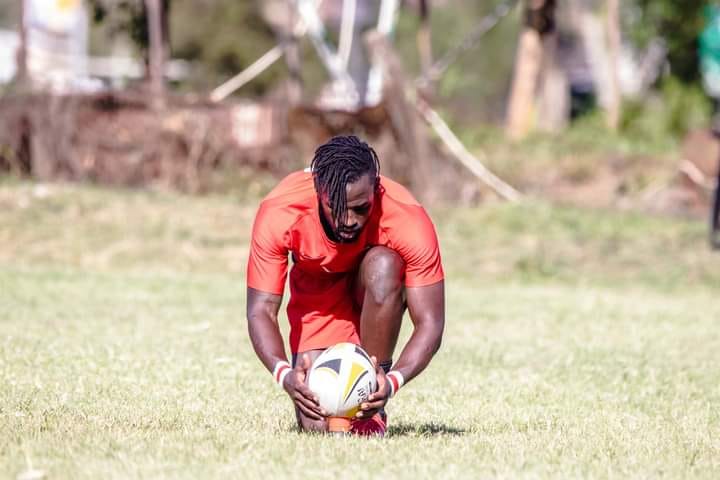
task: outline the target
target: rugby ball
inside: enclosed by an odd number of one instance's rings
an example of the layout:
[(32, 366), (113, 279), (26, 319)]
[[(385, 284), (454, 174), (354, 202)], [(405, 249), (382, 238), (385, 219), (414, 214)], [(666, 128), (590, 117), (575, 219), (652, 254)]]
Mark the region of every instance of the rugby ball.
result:
[(317, 396), (321, 407), (332, 417), (343, 417), (352, 418), (359, 410), (360, 404), (368, 399), (369, 395), (377, 390), (376, 373), (369, 356), (360, 346), (350, 343), (339, 343), (325, 350), (314, 362), (309, 373), (308, 386)]

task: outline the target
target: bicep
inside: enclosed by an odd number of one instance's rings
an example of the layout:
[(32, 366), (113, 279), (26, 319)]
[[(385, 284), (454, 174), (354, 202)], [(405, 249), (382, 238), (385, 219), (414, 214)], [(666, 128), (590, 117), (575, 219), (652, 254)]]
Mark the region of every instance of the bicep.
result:
[(251, 323), (268, 318), (277, 324), (277, 317), (282, 300), (282, 295), (262, 291), (249, 287), (247, 289), (247, 307), (246, 311), (248, 320)]
[(396, 237), (393, 243), (393, 247), (402, 257), (406, 264), (405, 273), (405, 285), (409, 288), (431, 286), (444, 279), (444, 274), (442, 266), (439, 243), (435, 229), (429, 217), (424, 210), (420, 210), (414, 216), (409, 219), (405, 228), (395, 232)]
[(247, 268), (247, 287), (261, 291), (279, 295), (283, 293), (288, 267), (288, 248), (285, 244), (284, 230), (273, 223), (269, 214), (261, 207), (254, 222)]

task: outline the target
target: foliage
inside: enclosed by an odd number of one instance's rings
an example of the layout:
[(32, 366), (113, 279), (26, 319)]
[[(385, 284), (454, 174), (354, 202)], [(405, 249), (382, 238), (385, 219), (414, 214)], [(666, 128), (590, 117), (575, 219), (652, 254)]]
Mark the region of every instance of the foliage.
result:
[(697, 82), (699, 78), (699, 66), (697, 54), (697, 46), (698, 38), (703, 27), (703, 7), (707, 4), (707, 0), (636, 0), (627, 4), (625, 9), (629, 14), (631, 9), (637, 9), (633, 14), (625, 15), (625, 29), (637, 43), (643, 44), (656, 37), (662, 38), (668, 49), (668, 59), (673, 75), (684, 82)]
[(698, 84), (688, 85), (684, 84), (674, 77), (669, 77), (662, 82), (660, 91), (656, 98), (646, 99), (642, 101), (628, 101), (624, 107), (621, 128), (627, 135), (635, 137), (639, 142), (643, 139), (659, 141), (663, 138), (680, 138), (692, 129), (707, 127), (711, 112), (711, 104), (709, 99)]
[[(145, 51), (148, 47), (149, 40), (148, 38), (147, 15), (145, 9), (145, 5), (143, 0), (90, 0), (91, 16), (95, 24), (104, 23), (107, 32), (111, 37), (123, 34), (127, 34), (140, 51)], [(163, 0), (164, 8), (169, 8), (170, 0)]]
[[(170, 19), (171, 39), (171, 50), (176, 57), (200, 63), (202, 69), (192, 80), (196, 86), (207, 87), (238, 73), (275, 45), (276, 41), (273, 32), (261, 17), (259, 2), (253, 1), (221, 0), (214, 1), (174, 0)], [(245, 87), (244, 93), (262, 93), (278, 81), (283, 68), (279, 66), (265, 73)]]
[[(504, 18), (475, 45), (464, 53), (447, 70), (436, 86), (438, 99), (452, 110), (454, 117), (470, 122), (486, 121), (499, 121), (503, 115), (505, 99), (511, 79), (518, 33), (520, 8)], [(432, 10), (431, 19), (433, 54), (436, 61), (452, 48), (458, 45), (473, 28), (503, 0), (480, 2), (469, 0), (457, 0), (447, 7), (440, 7)], [(415, 40), (417, 17), (414, 12), (404, 11), (400, 18), (395, 41), (405, 63), (411, 72), (419, 73), (419, 62)]]

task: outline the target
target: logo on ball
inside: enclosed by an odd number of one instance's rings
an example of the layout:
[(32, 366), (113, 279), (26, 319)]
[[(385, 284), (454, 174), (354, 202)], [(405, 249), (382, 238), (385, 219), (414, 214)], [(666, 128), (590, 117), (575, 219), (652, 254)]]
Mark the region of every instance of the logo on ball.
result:
[(359, 409), (360, 404), (368, 399), (369, 395), (377, 389), (377, 382), (374, 368), (367, 353), (360, 347), (351, 343), (340, 343), (325, 350), (315, 361), (310, 371), (308, 384), (310, 389), (318, 396), (320, 405), (330, 416), (352, 418)]

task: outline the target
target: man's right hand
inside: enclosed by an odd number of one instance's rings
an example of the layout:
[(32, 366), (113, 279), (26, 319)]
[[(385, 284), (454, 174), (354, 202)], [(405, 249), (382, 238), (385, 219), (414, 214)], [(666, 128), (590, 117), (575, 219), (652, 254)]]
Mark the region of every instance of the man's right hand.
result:
[(309, 418), (315, 420), (321, 420), (327, 415), (320, 406), (317, 396), (310, 390), (306, 384), (307, 373), (311, 366), (309, 355), (305, 354), (297, 362), (295, 367), (285, 378), (283, 382), (283, 387), (300, 411)]

